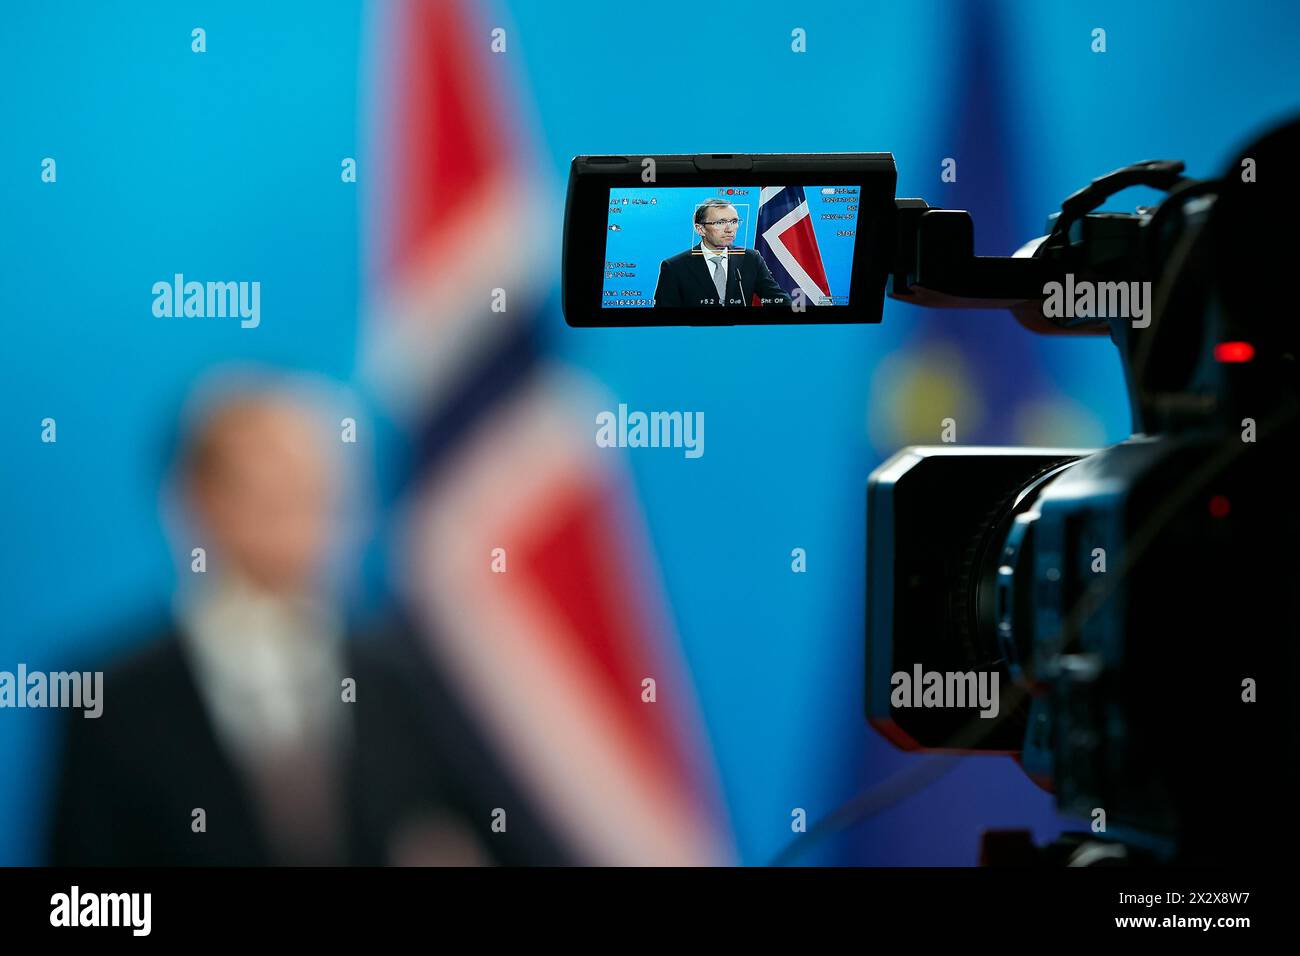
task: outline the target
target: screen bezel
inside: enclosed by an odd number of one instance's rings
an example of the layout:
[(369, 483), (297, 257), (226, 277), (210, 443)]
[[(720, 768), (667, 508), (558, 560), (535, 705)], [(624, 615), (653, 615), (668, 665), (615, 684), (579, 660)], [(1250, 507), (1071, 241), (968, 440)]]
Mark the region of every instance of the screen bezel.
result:
[[(886, 282), (894, 252), (896, 169), (890, 153), (833, 153), (829, 154), (725, 154), (650, 156), (578, 156), (571, 164), (563, 246), (562, 307), (566, 322), (573, 327), (642, 327), (765, 325), (867, 324), (880, 322)], [(756, 186), (856, 186), (861, 188), (851, 278), (849, 305), (807, 306), (801, 313), (783, 305), (760, 308), (737, 306), (662, 308), (601, 308), (611, 188)], [(655, 181), (641, 179), (646, 157), (655, 160)]]

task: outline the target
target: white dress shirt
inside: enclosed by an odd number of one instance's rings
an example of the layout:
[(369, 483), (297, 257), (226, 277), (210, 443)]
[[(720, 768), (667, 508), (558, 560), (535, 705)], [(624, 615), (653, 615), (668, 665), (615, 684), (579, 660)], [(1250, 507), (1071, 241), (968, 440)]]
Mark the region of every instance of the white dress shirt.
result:
[(346, 724), (339, 720), (343, 657), (342, 634), (338, 620), (328, 609), (306, 600), (292, 600), (270, 594), (237, 577), (227, 575), (182, 602), (179, 613), (183, 638), (201, 696), (221, 742), (238, 762), (280, 749), (325, 741), (334, 746)]
[(184, 649), (219, 742), (250, 787), (278, 862), (307, 865), (333, 864), (342, 860), (344, 832), (340, 770), (344, 752), (352, 742), (342, 694), (345, 661), (342, 630), (335, 615), (323, 606), (306, 599), (292, 599), (268, 593), (237, 576), (228, 574), (187, 598), (178, 609)]

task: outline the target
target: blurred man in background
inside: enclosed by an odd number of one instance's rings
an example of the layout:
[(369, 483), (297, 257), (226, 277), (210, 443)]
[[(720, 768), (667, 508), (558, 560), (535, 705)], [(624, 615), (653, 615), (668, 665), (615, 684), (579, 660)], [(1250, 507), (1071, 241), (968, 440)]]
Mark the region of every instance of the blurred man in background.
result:
[[(422, 655), (398, 635), (351, 639), (323, 583), (322, 567), (333, 533), (339, 483), (315, 409), (272, 389), (229, 396), (198, 418), (178, 461), (178, 486), (211, 565), (194, 577), (199, 586), (182, 595), (164, 636), (107, 673), (102, 718), (70, 720), (53, 821), (52, 856), (57, 864), (471, 864), (491, 862), (557, 862), (559, 856), (488, 760)], [(512, 835), (492, 832), (493, 811), (511, 805)]]

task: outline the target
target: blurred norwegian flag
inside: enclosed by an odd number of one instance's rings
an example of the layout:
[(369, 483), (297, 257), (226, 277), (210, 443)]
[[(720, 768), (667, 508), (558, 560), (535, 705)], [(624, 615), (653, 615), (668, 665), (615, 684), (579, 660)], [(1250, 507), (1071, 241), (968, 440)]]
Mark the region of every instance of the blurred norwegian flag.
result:
[[(439, 669), (446, 674), (506, 767), (575, 858), (593, 864), (691, 865), (732, 863), (733, 855), (712, 764), (667, 614), (648, 543), (620, 462), (595, 445), (590, 386), (542, 353), (536, 332), (556, 277), (559, 218), (540, 205), (553, 190), (512, 134), (523, 126), (503, 96), (505, 58), (490, 51), (492, 26), (471, 15), (472, 5), (450, 0), (380, 4), (374, 38), (377, 194), (371, 196), (369, 306), (362, 341), (365, 378), (399, 422), (416, 436), (418, 451), (401, 512), (400, 587)], [(642, 702), (643, 678), (656, 681), (657, 702)], [(504, 549), (506, 573), (491, 569), (496, 548)]]

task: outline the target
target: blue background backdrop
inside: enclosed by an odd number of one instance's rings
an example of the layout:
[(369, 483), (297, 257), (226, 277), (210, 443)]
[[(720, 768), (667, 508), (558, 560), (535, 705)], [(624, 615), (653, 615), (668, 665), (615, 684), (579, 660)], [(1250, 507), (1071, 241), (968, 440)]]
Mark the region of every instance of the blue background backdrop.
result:
[[(378, 57), (370, 10), (354, 3), (86, 3), (9, 5), (0, 16), (0, 293), (4, 305), (0, 416), (0, 669), (48, 667), (108, 650), (132, 613), (165, 600), (175, 579), (155, 503), (162, 450), (188, 383), (212, 363), (238, 358), (312, 370), (347, 383), (356, 371), (367, 160), (365, 93)], [(1147, 3), (930, 2), (748, 3), (720, 23), (697, 3), (493, 2), (474, 5), (484, 26), (508, 29), (509, 53), (496, 59), (518, 101), (510, 117), (538, 146), (534, 185), (560, 208), (569, 159), (576, 153), (891, 150), (897, 158), (900, 193), (975, 213), (977, 252), (1005, 254), (1041, 231), (1045, 215), (1090, 178), (1137, 159), (1182, 157), (1193, 174), (1214, 174), (1248, 137), (1300, 105), (1300, 8), (1293, 4), (1181, 0)], [(789, 807), (803, 806), (814, 819), (909, 762), (862, 725), (863, 481), (915, 421), (938, 422), (926, 401), (959, 408), (960, 441), (1117, 441), (1128, 429), (1119, 368), (1106, 340), (1040, 340), (998, 313), (928, 313), (889, 303), (879, 327), (571, 330), (553, 308), (543, 330), (551, 352), (591, 373), (633, 408), (705, 410), (710, 431), (707, 457), (629, 456), (717, 763), (741, 859), (764, 863), (789, 840)], [(982, 826), (1031, 825), (1043, 836), (1060, 826), (1049, 803), (1006, 758), (968, 759), (938, 784), (810, 852), (808, 862), (971, 864)], [(53, 714), (0, 710), (0, 864), (38, 861)], [(261, 279), (263, 324), (154, 321), (149, 286), (179, 270), (196, 277)], [(726, 86), (734, 106), (724, 119), (698, 105), (706, 80)], [(355, 189), (339, 184), (339, 157), (358, 156), (362, 177)], [(523, 238), (555, 250), (558, 280), (560, 216), (548, 235)], [(58, 418), (58, 444), (39, 443), (41, 418)], [(788, 572), (792, 546), (808, 550), (808, 574)], [(190, 53), (190, 29), (207, 29), (208, 54)], [(40, 182), (42, 158), (58, 159), (57, 186)], [(943, 158), (958, 160), (957, 183), (940, 181)], [(807, 30), (807, 53), (790, 52), (793, 28)], [(1107, 30), (1107, 52), (1090, 52), (1093, 28)], [(352, 601), (363, 609), (375, 586), (363, 581)], [(1135, 190), (1122, 206), (1152, 198)]]

